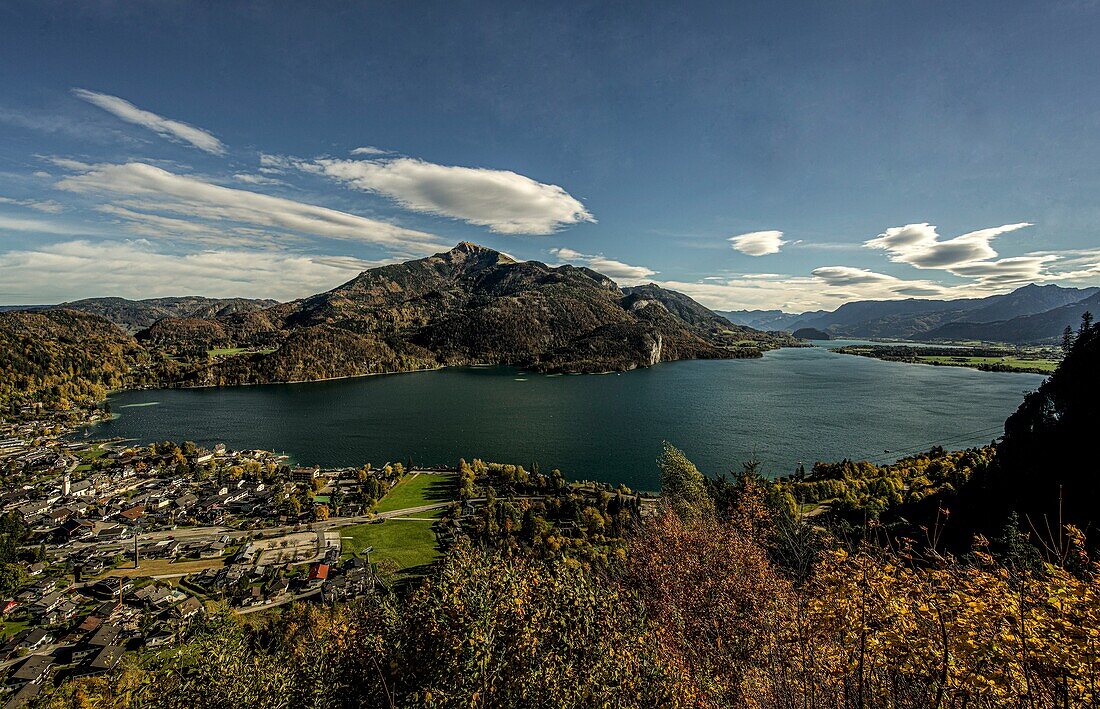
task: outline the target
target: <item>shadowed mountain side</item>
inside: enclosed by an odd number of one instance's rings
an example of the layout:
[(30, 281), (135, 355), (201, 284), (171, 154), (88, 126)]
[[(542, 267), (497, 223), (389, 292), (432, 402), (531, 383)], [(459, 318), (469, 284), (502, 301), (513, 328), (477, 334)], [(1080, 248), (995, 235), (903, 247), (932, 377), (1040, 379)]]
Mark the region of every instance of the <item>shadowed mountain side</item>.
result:
[(1005, 294), (979, 298), (949, 300), (917, 299), (852, 301), (831, 312), (817, 311), (796, 315), (774, 310), (718, 312), (731, 322), (761, 329), (791, 331), (802, 329), (816, 329), (841, 338), (881, 338), (923, 340), (982, 340), (1021, 344), (1057, 341), (1067, 324), (1075, 324), (1085, 310), (1097, 310), (1099, 289), (1030, 284)]

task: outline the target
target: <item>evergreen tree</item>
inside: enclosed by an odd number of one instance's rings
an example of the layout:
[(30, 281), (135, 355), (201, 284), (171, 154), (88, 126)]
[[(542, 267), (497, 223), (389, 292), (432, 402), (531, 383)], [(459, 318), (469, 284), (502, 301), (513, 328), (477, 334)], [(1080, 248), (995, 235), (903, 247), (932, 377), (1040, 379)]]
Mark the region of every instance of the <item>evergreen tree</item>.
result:
[(665, 441), (663, 454), (657, 461), (661, 472), (662, 496), (682, 520), (713, 518), (714, 514), (714, 504), (707, 490), (705, 477), (684, 453)]
[(1075, 339), (1074, 332), (1071, 326), (1067, 325), (1064, 330), (1061, 344), (1061, 348), (1064, 356), (1069, 354), (1072, 349)]

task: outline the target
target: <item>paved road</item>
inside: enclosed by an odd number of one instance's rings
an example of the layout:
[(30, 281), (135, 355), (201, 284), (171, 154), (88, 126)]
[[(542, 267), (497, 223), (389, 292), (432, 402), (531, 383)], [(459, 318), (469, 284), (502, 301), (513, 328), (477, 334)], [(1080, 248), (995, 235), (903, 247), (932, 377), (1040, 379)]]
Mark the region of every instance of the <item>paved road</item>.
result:
[(307, 592), (295, 595), (289, 596), (279, 601), (256, 606), (252, 606), (234, 609), (239, 614), (248, 614), (258, 612), (291, 603), (295, 601), (314, 596), (320, 593), (322, 589), (314, 589)]
[[(387, 519), (426, 512), (447, 507), (451, 502), (445, 502), (407, 508), (393, 511), (348, 517), (335, 517), (329, 520), (298, 525), (288, 525), (251, 530), (237, 530), (220, 525), (151, 531), (140, 535), (140, 543), (143, 549), (151, 544), (171, 538), (181, 542), (212, 541), (226, 536), (235, 541), (262, 534), (264, 538), (268, 538), (303, 532), (321, 533), (347, 526), (365, 523), (380, 519)], [(50, 547), (46, 551), (55, 555), (67, 552), (77, 552), (85, 550), (110, 551), (129, 553), (133, 551), (133, 538), (123, 542), (100, 543), (96, 542), (77, 543), (64, 547)]]
[[(266, 538), (299, 532), (322, 532), (381, 519), (391, 519), (445, 508), (453, 503), (448, 501), (377, 513), (348, 517), (335, 517), (325, 521), (303, 524), (287, 525), (250, 530), (239, 530), (219, 525), (171, 529), (144, 532), (139, 536), (142, 547), (171, 538), (182, 542), (213, 541), (227, 535), (233, 542), (262, 534)], [(90, 550), (130, 553), (133, 548), (133, 538), (125, 541), (105, 543), (93, 542), (79, 542), (63, 547), (48, 547), (47, 553), (57, 555), (66, 552)], [(546, 499), (545, 495), (501, 497), (497, 500), (531, 500)], [(473, 498), (468, 501), (474, 503), (484, 502), (486, 498)]]

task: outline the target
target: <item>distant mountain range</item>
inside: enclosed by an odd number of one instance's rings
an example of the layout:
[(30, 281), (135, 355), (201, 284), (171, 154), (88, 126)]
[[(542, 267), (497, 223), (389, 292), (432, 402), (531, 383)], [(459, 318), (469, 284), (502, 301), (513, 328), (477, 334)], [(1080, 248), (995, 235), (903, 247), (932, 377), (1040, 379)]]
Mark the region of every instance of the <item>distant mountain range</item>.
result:
[(132, 334), (149, 327), (162, 318), (209, 318), (253, 311), (279, 304), (274, 300), (235, 298), (219, 299), (196, 296), (185, 296), (134, 300), (116, 297), (92, 298), (45, 306), (8, 307), (3, 310), (20, 310), (35, 311), (65, 309), (89, 313), (106, 318)]
[[(590, 269), (568, 265), (553, 267), (534, 261), (519, 262), (490, 249), (464, 242), (450, 250), (430, 257), (368, 270), (335, 289), (292, 302), (186, 297), (134, 301), (117, 298), (101, 298), (32, 308), (30, 312), (0, 312), (0, 338), (25, 351), (18, 368), (30, 378), (57, 389), (41, 362), (69, 360), (68, 371), (98, 371), (79, 358), (80, 329), (129, 357), (110, 366), (111, 373), (141, 366), (141, 381), (183, 385), (213, 385), (307, 380), (483, 363), (515, 365), (540, 371), (569, 372), (621, 371), (672, 360), (758, 357), (765, 349), (799, 344), (790, 334), (765, 332), (733, 324), (683, 294), (649, 285), (623, 289), (605, 276)], [(104, 386), (115, 386), (114, 380), (98, 377)]]
[(1066, 288), (1055, 285), (1040, 286), (1032, 284), (1006, 294), (975, 299), (945, 300), (912, 299), (881, 301), (857, 301), (845, 304), (831, 312), (819, 311), (792, 315), (775, 310), (718, 312), (733, 323), (749, 327), (792, 331), (806, 328), (824, 331), (833, 337), (905, 339), (923, 341), (946, 340), (982, 340), (1020, 344), (1057, 342), (1067, 324), (1075, 329), (1086, 309), (1096, 313), (1100, 305), (1100, 288)]

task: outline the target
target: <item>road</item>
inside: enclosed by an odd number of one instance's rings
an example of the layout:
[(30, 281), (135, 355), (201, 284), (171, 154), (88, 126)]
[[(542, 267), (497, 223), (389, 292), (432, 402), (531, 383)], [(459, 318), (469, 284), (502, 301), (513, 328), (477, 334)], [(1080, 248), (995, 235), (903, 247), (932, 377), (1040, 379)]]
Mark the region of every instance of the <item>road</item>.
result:
[[(141, 533), (139, 539), (142, 547), (169, 539), (182, 542), (213, 541), (227, 535), (232, 542), (262, 534), (266, 538), (298, 532), (322, 532), (342, 527), (439, 509), (449, 506), (451, 502), (445, 502), (413, 507), (386, 512), (347, 517), (335, 517), (328, 520), (303, 524), (287, 525), (249, 530), (240, 530), (218, 525), (159, 530)], [(128, 553), (133, 551), (133, 538), (124, 541), (106, 543), (92, 542), (76, 542), (67, 546), (49, 547), (47, 552), (55, 555), (67, 552), (77, 552), (85, 550), (108, 551)]]
[[(161, 541), (172, 539), (182, 542), (211, 541), (226, 537), (235, 542), (262, 535), (265, 539), (298, 532), (322, 532), (374, 521), (408, 516), (445, 508), (454, 503), (449, 501), (417, 506), (385, 512), (346, 517), (335, 517), (328, 520), (303, 524), (287, 525), (249, 530), (241, 530), (219, 525), (158, 530), (141, 533), (139, 539), (143, 548)], [(56, 555), (87, 550), (104, 551), (127, 554), (133, 551), (133, 538), (125, 541), (105, 543), (93, 542), (78, 542), (62, 547), (53, 546), (48, 548), (47, 553)], [(497, 500), (530, 500), (547, 499), (544, 495), (501, 497)], [(482, 503), (486, 498), (474, 498), (467, 501), (473, 503)]]

